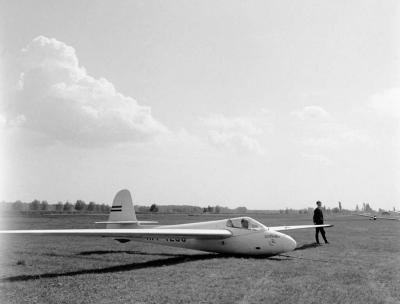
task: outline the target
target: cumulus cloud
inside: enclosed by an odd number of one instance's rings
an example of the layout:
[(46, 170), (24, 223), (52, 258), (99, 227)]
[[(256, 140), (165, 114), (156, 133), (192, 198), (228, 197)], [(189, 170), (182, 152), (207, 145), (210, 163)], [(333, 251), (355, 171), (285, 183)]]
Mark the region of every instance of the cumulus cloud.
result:
[(298, 118), (305, 121), (327, 121), (331, 120), (331, 116), (326, 110), (321, 107), (317, 106), (306, 106), (300, 111), (296, 111), (292, 112), (292, 115), (296, 116)]
[(207, 129), (209, 141), (215, 146), (233, 149), (240, 152), (251, 152), (263, 155), (264, 151), (259, 141), (259, 136), (264, 133), (264, 127), (262, 123), (255, 118), (245, 117), (227, 117), (223, 115), (218, 115), (214, 114), (200, 119), (202, 123)]
[(392, 88), (387, 90), (382, 93), (376, 94), (372, 96), (369, 105), (369, 107), (377, 113), (386, 117), (391, 117), (396, 119), (400, 119), (400, 88)]
[(358, 130), (353, 129), (345, 124), (341, 123), (331, 114), (321, 107), (315, 106), (305, 106), (301, 111), (292, 112), (292, 116), (298, 119), (302, 123), (296, 122), (295, 124), (300, 136), (296, 139), (306, 146), (316, 148), (336, 148), (341, 147), (345, 144), (356, 143), (363, 143), (367, 144), (370, 143), (370, 138), (365, 134)]
[(97, 79), (89, 75), (84, 67), (79, 65), (79, 61), (74, 48), (58, 40), (40, 36), (29, 43), (22, 51), (22, 63), (23, 71), (21, 72), (16, 97), (8, 107), (7, 120), (17, 125), (42, 134), (52, 140), (73, 143), (79, 145), (101, 145), (122, 142), (139, 142), (148, 140), (159, 134), (168, 133), (167, 128), (153, 117), (150, 107), (139, 105), (133, 98), (125, 96), (117, 91), (111, 82), (103, 78)]
[(324, 166), (331, 166), (333, 163), (329, 158), (321, 154), (306, 153), (302, 153), (301, 156), (306, 160), (314, 163), (318, 163)]

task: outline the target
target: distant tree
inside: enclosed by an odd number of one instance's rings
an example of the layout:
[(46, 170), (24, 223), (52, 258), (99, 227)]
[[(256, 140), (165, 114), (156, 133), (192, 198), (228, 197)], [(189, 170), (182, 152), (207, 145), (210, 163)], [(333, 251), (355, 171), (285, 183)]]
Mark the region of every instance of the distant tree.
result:
[(22, 211), (23, 209), (23, 203), (19, 200), (18, 200), (14, 202), (12, 206), (13, 209), (18, 211)]
[(150, 208), (146, 206), (138, 206), (138, 212), (140, 212), (144, 213), (149, 212), (149, 210)]
[(29, 209), (31, 210), (34, 210), (35, 211), (40, 209), (40, 201), (35, 199), (36, 200), (32, 201), (29, 205)]
[(359, 211), (359, 207), (357, 203), (356, 207), (355, 211), (356, 210), (357, 213)]
[(110, 206), (109, 206), (105, 204), (101, 204), (100, 210), (102, 211), (100, 212), (108, 213), (110, 210)]
[(152, 204), (150, 207), (149, 211), (152, 212), (158, 212), (159, 209), (157, 205), (156, 204)]
[(96, 205), (92, 200), (91, 203), (90, 201), (87, 207), (87, 210), (93, 212), (91, 211), (95, 211)]
[(366, 205), (364, 201), (362, 208), (362, 211), (366, 211)]
[(82, 200), (77, 200), (74, 207), (76, 209), (74, 210), (80, 211), (84, 211), (86, 208), (87, 207), (85, 202)]
[(60, 200), (56, 205), (55, 210), (59, 212), (62, 212), (63, 210), (64, 205)]
[(167, 209), (169, 213), (170, 212), (175, 213), (179, 213), (183, 212), (184, 207), (178, 206), (171, 206), (171, 207)]
[(340, 200), (338, 204), (339, 211), (342, 211), (342, 206)]
[(235, 209), (235, 213), (238, 213), (243, 214), (247, 212), (247, 208), (245, 207), (238, 207)]
[(339, 213), (340, 211), (341, 210), (337, 207), (334, 207), (332, 210), (333, 213)]
[(40, 206), (40, 210), (45, 211), (47, 211), (49, 209), (49, 205), (47, 201), (45, 200), (41, 202)]
[(196, 213), (200, 213), (202, 212), (202, 208), (195, 206), (188, 206), (188, 208), (187, 213), (192, 214)]
[(214, 209), (212, 206), (208, 205), (207, 210), (207, 212), (211, 213), (215, 210)]
[(216, 205), (214, 209), (215, 214), (216, 213), (220, 213), (221, 211), (221, 207), (218, 205)]
[(74, 207), (71, 203), (67, 201), (64, 205), (63, 207), (63, 211), (68, 212), (72, 212), (74, 208)]
[(307, 208), (303, 208), (305, 209), (300, 209), (299, 212), (299, 214), (307, 214), (308, 212)]
[(369, 203), (368, 202), (365, 206), (365, 211), (370, 212), (374, 210), (370, 207)]
[(101, 212), (101, 205), (99, 204), (95, 204), (95, 211), (97, 212)]

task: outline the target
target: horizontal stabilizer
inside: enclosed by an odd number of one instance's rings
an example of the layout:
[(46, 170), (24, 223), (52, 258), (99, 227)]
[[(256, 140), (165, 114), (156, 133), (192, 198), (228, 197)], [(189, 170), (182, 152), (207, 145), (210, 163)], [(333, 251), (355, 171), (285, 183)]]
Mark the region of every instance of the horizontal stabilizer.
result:
[(268, 230), (275, 231), (293, 230), (298, 229), (305, 229), (323, 227), (333, 227), (333, 225), (329, 224), (325, 224), (321, 225), (306, 225), (288, 226), (282, 226), (268, 227)]
[(103, 236), (123, 238), (138, 238), (155, 237), (153, 238), (162, 237), (184, 237), (198, 239), (224, 239), (232, 236), (231, 232), (225, 229), (161, 229), (153, 228), (151, 229), (71, 229), (49, 230), (4, 230), (0, 231), (0, 234), (24, 234), (47, 235), (64, 235), (87, 236)]

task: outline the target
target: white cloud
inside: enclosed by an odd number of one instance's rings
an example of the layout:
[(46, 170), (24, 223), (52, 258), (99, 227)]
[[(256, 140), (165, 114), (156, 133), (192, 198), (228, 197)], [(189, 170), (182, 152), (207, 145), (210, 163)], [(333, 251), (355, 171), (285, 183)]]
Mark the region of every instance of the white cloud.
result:
[(240, 152), (251, 152), (259, 154), (263, 154), (265, 152), (260, 143), (259, 138), (265, 131), (266, 124), (255, 117), (252, 118), (248, 117), (228, 117), (221, 115), (210, 115), (210, 116), (199, 119), (207, 129), (209, 140), (213, 145), (230, 149)]
[(16, 121), (25, 128), (43, 134), (52, 140), (71, 143), (79, 145), (101, 145), (122, 142), (138, 142), (148, 140), (159, 134), (167, 133), (168, 129), (152, 116), (150, 107), (139, 105), (133, 98), (123, 95), (116, 90), (112, 83), (103, 78), (96, 79), (88, 74), (84, 67), (80, 66), (74, 48), (54, 39), (38, 36), (27, 47), (22, 50), (22, 62), (23, 70), (20, 75), (18, 93), (7, 110), (8, 121)]
[(299, 134), (298, 140), (305, 146), (316, 148), (339, 148), (346, 144), (357, 143), (371, 144), (371, 138), (359, 130), (353, 129), (345, 124), (340, 122), (323, 108), (315, 106), (306, 106), (300, 111), (292, 112), (293, 116), (301, 121), (295, 122), (296, 129)]
[(307, 121), (317, 121), (321, 122), (324, 121), (328, 121), (332, 119), (331, 115), (325, 110), (321, 107), (317, 106), (306, 106), (300, 111), (296, 111), (292, 112), (292, 114), (302, 120)]
[(398, 120), (400, 119), (400, 88), (392, 88), (387, 90), (382, 93), (373, 95), (370, 100), (369, 107), (377, 113), (384, 116), (394, 118)]
[(6, 126), (7, 122), (7, 120), (4, 115), (3, 116), (0, 112), (0, 129), (2, 129)]
[(209, 127), (226, 131), (233, 132), (245, 133), (249, 135), (258, 135), (263, 133), (263, 129), (259, 126), (255, 120), (250, 118), (244, 117), (231, 117), (231, 118), (221, 115), (215, 115), (215, 114), (201, 119), (205, 125)]
[(324, 166), (330, 166), (332, 165), (332, 161), (327, 157), (321, 154), (303, 153), (300, 155), (305, 159), (311, 162), (320, 164)]

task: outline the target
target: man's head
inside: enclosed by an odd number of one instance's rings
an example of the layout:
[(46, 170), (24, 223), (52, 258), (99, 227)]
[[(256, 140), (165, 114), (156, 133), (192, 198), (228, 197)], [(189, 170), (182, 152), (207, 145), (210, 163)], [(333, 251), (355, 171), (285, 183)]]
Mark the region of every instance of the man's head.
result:
[(318, 207), (321, 207), (321, 203), (322, 202), (318, 201), (316, 203)]

